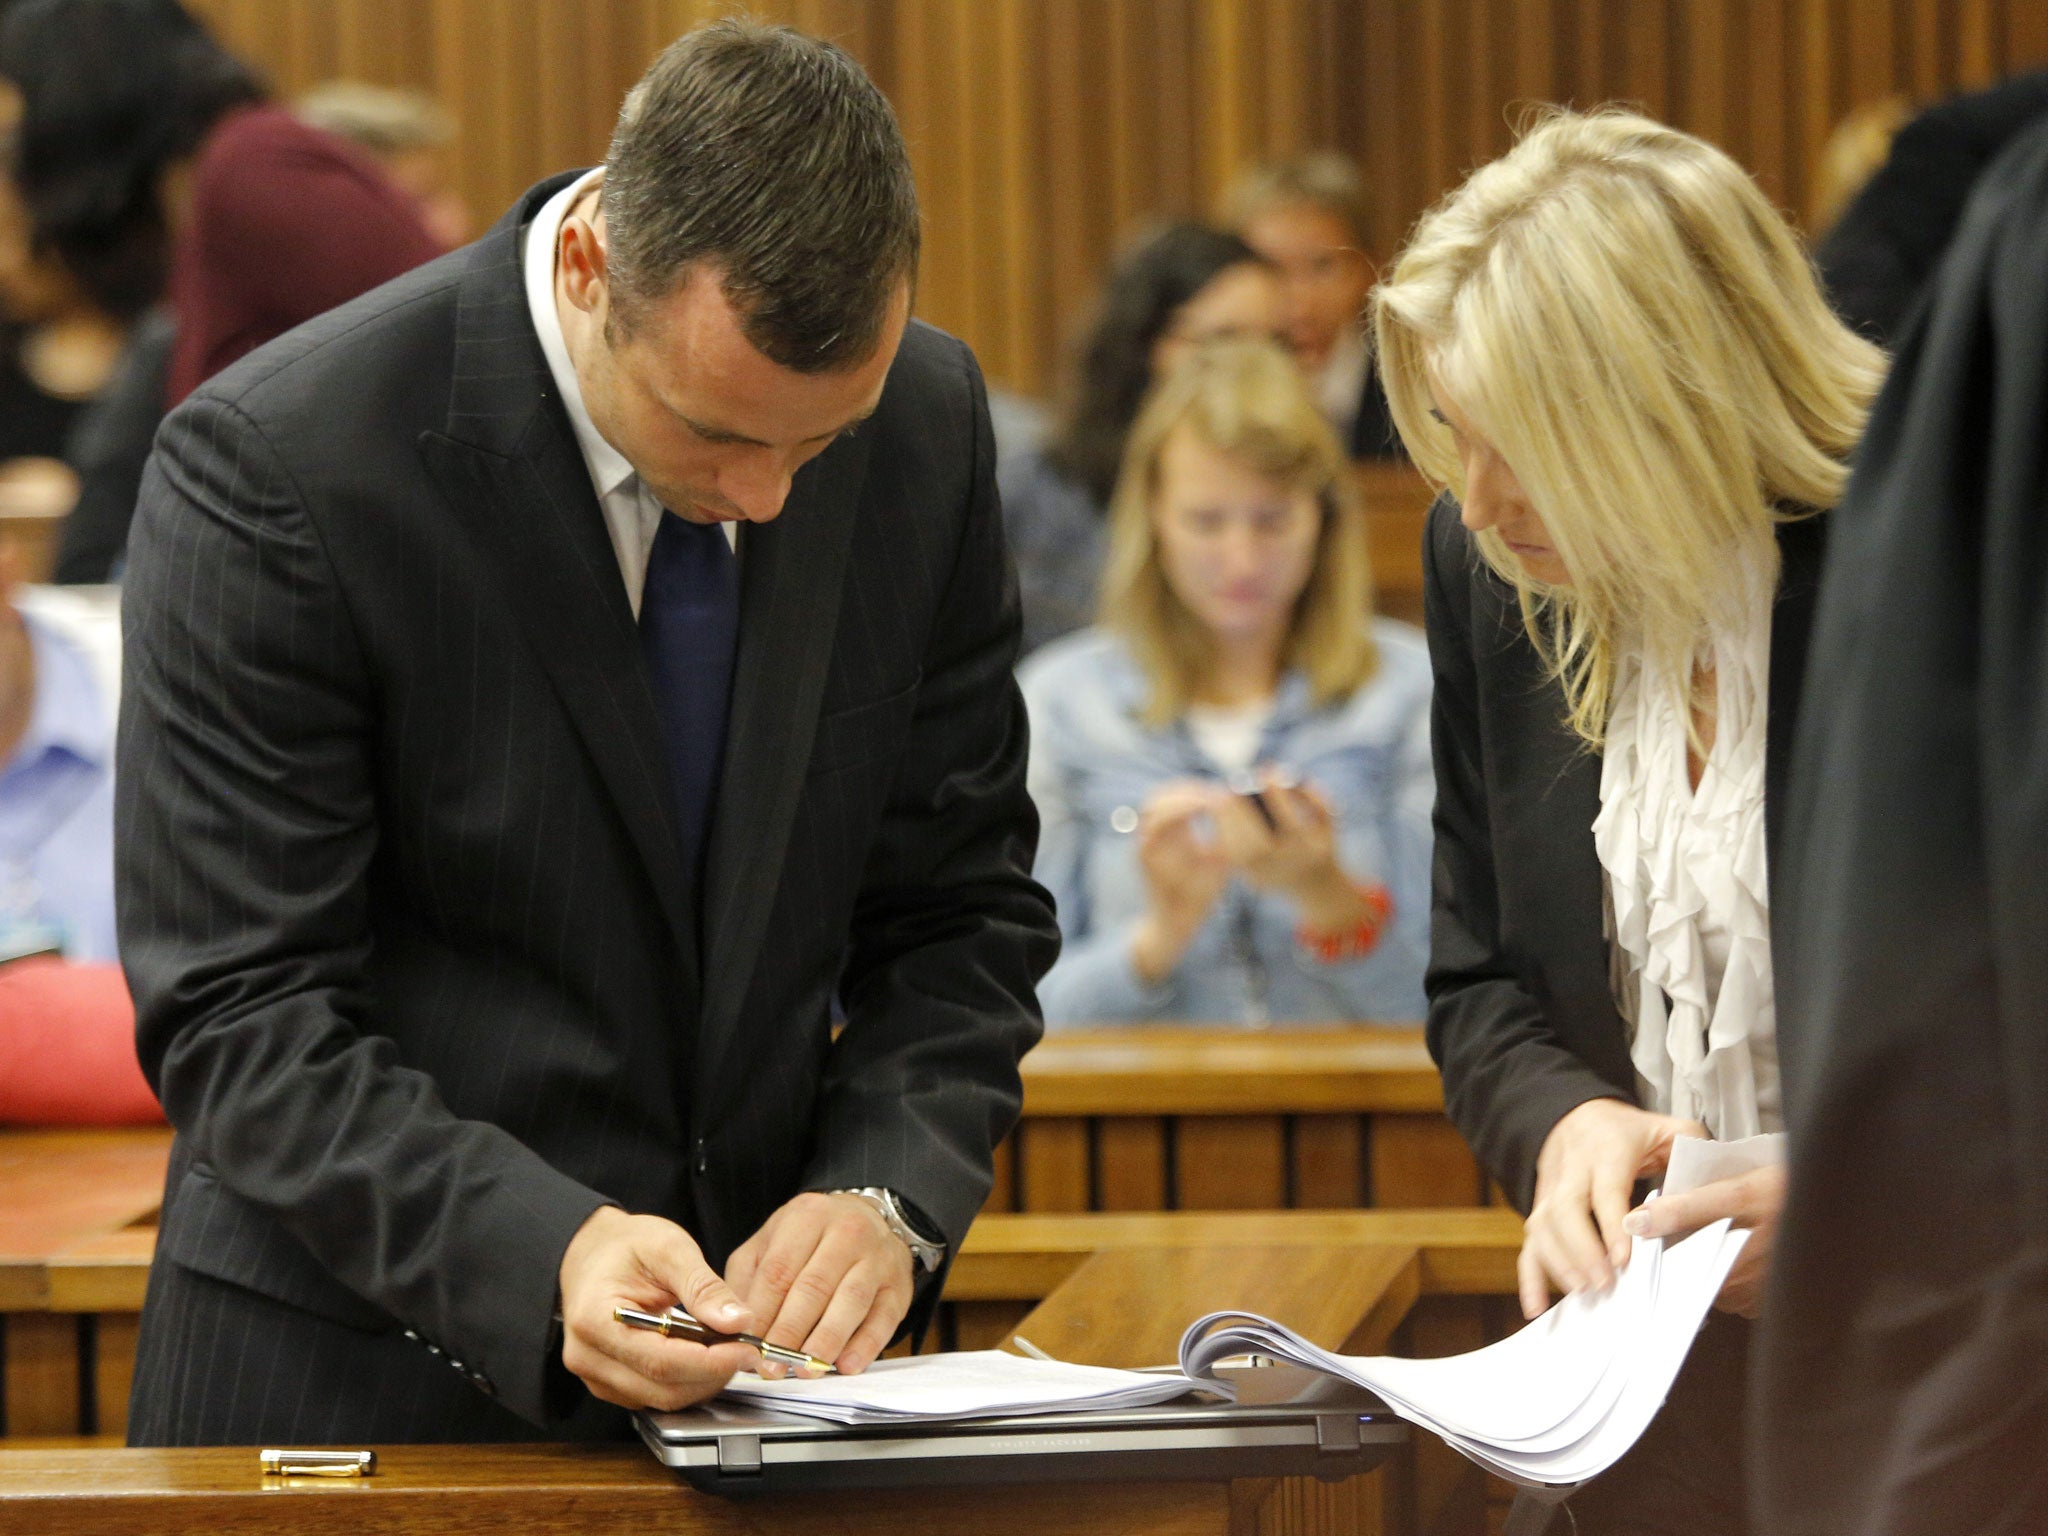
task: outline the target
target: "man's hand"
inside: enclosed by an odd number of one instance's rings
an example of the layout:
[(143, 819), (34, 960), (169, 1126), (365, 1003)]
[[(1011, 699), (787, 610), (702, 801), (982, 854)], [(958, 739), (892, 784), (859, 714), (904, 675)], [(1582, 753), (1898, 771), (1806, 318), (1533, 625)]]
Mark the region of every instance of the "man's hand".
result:
[(1534, 1318), (1548, 1306), (1552, 1287), (1562, 1292), (1598, 1289), (1610, 1283), (1628, 1255), (1631, 1240), (1624, 1226), (1636, 1179), (1662, 1172), (1677, 1136), (1706, 1136), (1701, 1124), (1649, 1112), (1617, 1100), (1596, 1098), (1579, 1105), (1556, 1122), (1538, 1154), (1536, 1194), (1518, 1263), (1518, 1288), (1525, 1317)]
[(1787, 1170), (1781, 1162), (1674, 1196), (1663, 1196), (1631, 1213), (1624, 1224), (1630, 1234), (1647, 1238), (1681, 1238), (1725, 1216), (1737, 1225), (1752, 1232), (1717, 1298), (1716, 1307), (1752, 1319), (1759, 1317), (1787, 1181)]
[[(777, 1210), (756, 1234), (734, 1252), (727, 1266), (727, 1280), (764, 1324), (760, 1332), (766, 1341), (831, 1361), (843, 1375), (865, 1370), (888, 1344), (909, 1308), (913, 1291), (911, 1250), (894, 1234), (873, 1205), (853, 1195), (814, 1193), (801, 1194)], [(771, 1364), (763, 1373), (781, 1375), (782, 1368)]]
[(613, 1318), (613, 1307), (621, 1305), (659, 1314), (678, 1304), (709, 1327), (728, 1332), (754, 1332), (754, 1317), (708, 1264), (685, 1229), (662, 1218), (605, 1207), (595, 1212), (571, 1239), (560, 1265), (559, 1282), (564, 1328), (563, 1362), (599, 1399), (632, 1409), (675, 1410), (710, 1398), (737, 1372), (758, 1363), (753, 1349), (737, 1344), (706, 1346), (629, 1327)]

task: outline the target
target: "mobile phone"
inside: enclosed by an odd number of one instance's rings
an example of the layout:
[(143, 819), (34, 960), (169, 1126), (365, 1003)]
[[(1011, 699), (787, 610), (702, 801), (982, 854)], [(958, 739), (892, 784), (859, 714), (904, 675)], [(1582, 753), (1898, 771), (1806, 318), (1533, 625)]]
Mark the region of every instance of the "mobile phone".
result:
[[(1225, 785), (1232, 793), (1249, 802), (1258, 813), (1269, 830), (1277, 830), (1277, 820), (1266, 797), (1266, 786), (1254, 770), (1242, 770), (1229, 776)], [(1292, 788), (1297, 781), (1284, 771), (1276, 771), (1271, 776), (1276, 787)]]

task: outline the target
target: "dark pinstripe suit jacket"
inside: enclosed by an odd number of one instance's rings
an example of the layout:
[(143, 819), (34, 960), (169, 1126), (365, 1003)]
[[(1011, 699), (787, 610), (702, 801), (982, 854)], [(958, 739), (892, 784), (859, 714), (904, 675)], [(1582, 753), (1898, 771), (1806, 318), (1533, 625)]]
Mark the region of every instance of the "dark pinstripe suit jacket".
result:
[[(1029, 878), (1036, 822), (1024, 790), (1025, 720), (1010, 676), (1019, 622), (998, 520), (983, 384), (964, 345), (913, 325), (874, 418), (801, 471), (779, 522), (746, 530), (742, 622), (727, 756), (701, 902), (684, 880), (669, 820), (657, 719), (626, 595), (591, 486), (531, 326), (519, 276), (519, 227), (560, 179), (533, 189), (487, 238), (288, 335), (222, 375), (166, 421), (141, 496), (128, 569), (118, 820), (120, 920), (144, 1066), (178, 1129), (158, 1260), (231, 1287), (161, 1286), (143, 1320), (140, 1436), (259, 1438), (273, 1424), (234, 1365), (251, 1347), (224, 1298), (248, 1292), (308, 1319), (307, 1378), (268, 1340), (262, 1401), (398, 1387), (319, 1378), (313, 1323), (432, 1341), (526, 1421), (550, 1423), (555, 1271), (569, 1236), (603, 1200), (686, 1221), (716, 1263), (800, 1189), (878, 1184), (898, 1188), (958, 1243), (990, 1186), (992, 1151), (1021, 1103), (1016, 1063), (1040, 1032), (1032, 988), (1057, 946), (1049, 900)], [(397, 1437), (447, 1438), (450, 1427), (367, 1415), (337, 1421)], [(835, 1045), (827, 1019), (836, 986), (850, 1021)], [(199, 1430), (176, 1402), (212, 1402)]]

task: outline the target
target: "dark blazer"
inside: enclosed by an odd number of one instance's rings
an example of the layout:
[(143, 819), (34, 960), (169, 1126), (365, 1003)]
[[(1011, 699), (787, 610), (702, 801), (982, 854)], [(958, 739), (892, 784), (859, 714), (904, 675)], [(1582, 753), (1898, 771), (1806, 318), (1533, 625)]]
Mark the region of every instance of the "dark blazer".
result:
[(2048, 70), (2008, 78), (1989, 89), (1942, 101), (1914, 118), (1898, 132), (1886, 161), (1819, 242), (1814, 255), (1829, 301), (1845, 321), (1879, 344), (1891, 348), (1913, 306), (1960, 227), (1964, 206), (1980, 175), (2001, 151), (2048, 111)]
[(1778, 864), (1787, 917), (1778, 937), (1792, 1172), (1758, 1348), (1753, 1452), (1760, 1528), (1774, 1536), (1909, 1536), (2048, 1531), (2048, 765), (2047, 455), (2043, 451), (2048, 383), (2048, 121), (2040, 121), (1984, 174), (1875, 405), (1829, 555), (1790, 790), (1793, 819)]
[[(1425, 614), (1435, 677), (1432, 741), (1436, 772), (1434, 899), (1426, 1038), (1443, 1075), (1447, 1110), (1486, 1168), (1524, 1213), (1533, 1201), (1537, 1155), (1552, 1126), (1577, 1104), (1604, 1096), (1636, 1101), (1628, 1033), (1612, 993), (1603, 879), (1590, 830), (1599, 810), (1600, 761), (1565, 724), (1563, 698), (1528, 640), (1512, 588), (1486, 568), (1448, 496), (1431, 510), (1425, 545)], [(1792, 725), (1796, 718), (1826, 523), (1814, 516), (1780, 527), (1781, 579), (1773, 617), (1766, 747), (1766, 833), (1774, 874)]]
[[(138, 1440), (526, 1438), (583, 1405), (570, 1433), (622, 1431), (561, 1375), (551, 1324), (559, 1259), (573, 1231), (605, 1200), (685, 1222), (717, 1266), (781, 1203), (805, 1188), (893, 1186), (959, 1243), (991, 1184), (992, 1150), (1019, 1112), (1018, 1059), (1040, 1034), (1033, 987), (1057, 948), (1050, 901), (1028, 877), (1037, 823), (1024, 789), (1026, 718), (1011, 678), (1019, 621), (1000, 530), (983, 384), (968, 349), (927, 326), (909, 330), (874, 418), (800, 471), (781, 518), (742, 537), (742, 617), (730, 731), (701, 902), (680, 869), (652, 693), (624, 587), (585, 466), (531, 326), (521, 279), (519, 231), (562, 177), (534, 188), (486, 238), (299, 329), (217, 377), (165, 422), (131, 538), (118, 812), (120, 920), (144, 1066), (177, 1131), (130, 1426)], [(835, 1044), (829, 1022), (836, 989), (848, 1020)]]

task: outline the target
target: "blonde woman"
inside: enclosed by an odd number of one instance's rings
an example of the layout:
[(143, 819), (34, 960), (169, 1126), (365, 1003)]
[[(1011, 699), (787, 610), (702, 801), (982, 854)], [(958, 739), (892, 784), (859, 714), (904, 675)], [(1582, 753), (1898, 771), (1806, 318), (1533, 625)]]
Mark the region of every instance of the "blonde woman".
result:
[(1606, 1285), (1636, 1235), (1674, 1235), (1727, 1215), (1756, 1229), (1664, 1412), (1631, 1454), (1572, 1501), (1580, 1533), (1745, 1530), (1740, 1457), (1746, 1323), (1759, 1302), (1783, 1181), (1774, 1169), (1631, 1210), (1636, 1181), (1660, 1174), (1676, 1136), (1744, 1137), (1780, 1126), (1769, 876), (1826, 521), (1882, 373), (1882, 356), (1830, 314), (1800, 245), (1748, 176), (1713, 146), (1642, 117), (1610, 112), (1549, 115), (1424, 218), (1375, 301), (1376, 332), (1396, 425), (1418, 465), (1449, 492), (1432, 514), (1425, 553), (1427, 622), (1436, 683), (1437, 862), (1427, 1025), (1452, 1117), (1528, 1218), (1520, 1265), (1521, 1304), (1533, 1317), (1555, 1292)]
[(1428, 878), (1428, 659), (1420, 636), (1407, 626), (1371, 619), (1366, 533), (1340, 447), (1289, 358), (1270, 343), (1224, 342), (1199, 350), (1157, 388), (1136, 420), (1113, 501), (1101, 623), (1039, 651), (1020, 674), (1033, 728), (1030, 782), (1044, 822), (1035, 872), (1057, 898), (1065, 951), (1038, 990), (1049, 1025), (1156, 1019), (1250, 1025), (1271, 1020), (1415, 1019), (1421, 1014)]

